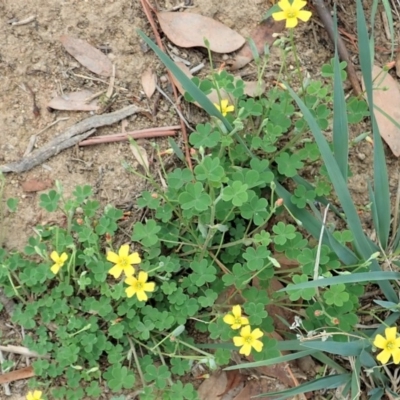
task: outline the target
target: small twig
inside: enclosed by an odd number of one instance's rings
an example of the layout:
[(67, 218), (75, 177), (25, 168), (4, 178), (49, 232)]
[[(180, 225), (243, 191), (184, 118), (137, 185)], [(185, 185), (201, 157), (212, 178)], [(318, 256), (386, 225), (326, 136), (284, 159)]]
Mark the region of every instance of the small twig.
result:
[(70, 118), (68, 117), (63, 117), (65, 118), (60, 118), (55, 121), (51, 123), (36, 134), (36, 136), (37, 136), (44, 132), (48, 129), (53, 126), (59, 122), (68, 120)]
[(31, 22), (35, 21), (36, 17), (37, 16), (33, 15), (22, 20), (10, 22), (11, 25), (14, 26), (18, 26), (27, 24)]
[(176, 130), (181, 128), (178, 126), (167, 126), (169, 127), (164, 127), (145, 129), (141, 130), (110, 135), (104, 135), (91, 138), (83, 141), (79, 143), (79, 146), (85, 146), (103, 143), (117, 142), (126, 140), (130, 137), (134, 139), (145, 139), (155, 137), (172, 136), (176, 135)]
[(50, 356), (48, 355), (41, 355), (34, 351), (32, 351), (25, 347), (20, 346), (8, 345), (6, 346), (0, 345), (0, 351), (2, 351), (10, 353), (18, 354), (29, 357), (42, 358), (50, 358)]
[(63, 133), (57, 136), (43, 147), (35, 151), (26, 157), (16, 162), (0, 166), (0, 171), (5, 172), (15, 172), (19, 173), (29, 170), (34, 167), (41, 164), (49, 158), (57, 154), (61, 151), (78, 143), (95, 132), (95, 128), (111, 125), (124, 119), (138, 112), (143, 111), (135, 105), (131, 105), (120, 110), (111, 113), (100, 115), (96, 115), (85, 119), (70, 127)]
[(183, 115), (181, 111), (176, 105), (169, 97), (161, 88), (160, 86), (156, 84), (156, 88), (171, 104), (180, 117), (181, 121), (183, 121), (186, 126), (187, 127), (192, 131), (194, 131), (194, 128), (191, 127)]
[(34, 115), (36, 118), (40, 116), (40, 109), (37, 105), (36, 101), (36, 97), (35, 93), (27, 83), (25, 83), (26, 88), (27, 88), (30, 93), (32, 97), (33, 103), (33, 107), (32, 111)]
[[(354, 66), (351, 61), (346, 47), (340, 35), (337, 35), (337, 46), (339, 55), (341, 60), (347, 62), (347, 71), (349, 80), (351, 83), (354, 91), (357, 96), (361, 96), (363, 92), (355, 70)], [(335, 34), (334, 30), (332, 17), (330, 12), (327, 8), (323, 0), (314, 0), (314, 4), (327, 32), (332, 42), (335, 43)]]
[(23, 155), (23, 157), (25, 157), (32, 152), (33, 149), (36, 142), (37, 135), (32, 135), (30, 138), (28, 145)]

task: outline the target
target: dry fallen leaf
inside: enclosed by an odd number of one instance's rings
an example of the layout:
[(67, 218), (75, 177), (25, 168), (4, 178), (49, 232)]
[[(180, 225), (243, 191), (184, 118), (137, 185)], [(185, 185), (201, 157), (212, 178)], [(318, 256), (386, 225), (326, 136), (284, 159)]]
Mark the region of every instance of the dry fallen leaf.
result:
[(84, 40), (79, 39), (68, 35), (63, 35), (60, 40), (67, 52), (71, 55), (81, 64), (88, 69), (94, 73), (102, 76), (109, 77), (112, 75), (112, 64), (109, 58), (99, 50), (94, 47)]
[(21, 369), (1, 374), (0, 377), (0, 384), (8, 383), (13, 382), (17, 380), (27, 379), (31, 377), (35, 376), (32, 365)]
[(147, 171), (149, 170), (149, 162), (146, 150), (141, 146), (140, 146), (136, 143), (134, 144), (130, 144), (130, 148), (135, 158), (142, 167)]
[[(256, 46), (258, 52), (260, 56), (264, 54), (264, 48), (266, 44), (270, 46), (273, 44), (276, 39), (273, 35), (274, 33), (278, 33), (283, 31), (285, 23), (283, 22), (275, 22), (271, 17), (261, 22), (255, 29), (254, 29), (250, 35), (254, 42)], [(232, 70), (236, 70), (241, 68), (253, 60), (253, 56), (252, 52), (248, 43), (246, 43), (240, 51), (236, 55), (233, 60), (228, 62), (228, 64)]]
[(145, 93), (148, 98), (150, 99), (152, 95), (153, 95), (156, 88), (156, 76), (154, 72), (149, 68), (143, 72), (141, 79), (142, 86)]
[[(400, 92), (398, 83), (392, 78), (388, 72), (383, 71), (383, 69), (377, 66), (373, 66), (372, 71), (372, 79), (374, 83), (373, 99), (374, 103), (374, 112), (381, 137), (384, 139), (396, 157), (400, 157), (400, 129), (387, 117), (377, 109), (377, 107), (389, 116), (396, 122), (400, 122), (400, 110), (399, 106), (400, 102)], [(363, 83), (363, 89), (365, 89), (364, 80)]]
[(53, 186), (53, 181), (49, 179), (44, 181), (36, 179), (30, 179), (25, 181), (21, 184), (21, 185), (24, 192), (36, 192), (45, 190)]
[(170, 41), (176, 45), (184, 48), (195, 47), (206, 47), (204, 41), (205, 37), (209, 41), (211, 50), (217, 53), (229, 53), (238, 50), (245, 43), (245, 39), (239, 34), (220, 22), (198, 14), (190, 13), (160, 12), (157, 15), (161, 28)]
[(89, 103), (86, 101), (94, 94), (90, 91), (86, 90), (70, 93), (65, 93), (61, 96), (57, 96), (50, 101), (47, 106), (53, 109), (59, 110), (80, 111), (95, 111), (99, 109), (99, 107), (97, 104), (97, 100), (93, 100)]

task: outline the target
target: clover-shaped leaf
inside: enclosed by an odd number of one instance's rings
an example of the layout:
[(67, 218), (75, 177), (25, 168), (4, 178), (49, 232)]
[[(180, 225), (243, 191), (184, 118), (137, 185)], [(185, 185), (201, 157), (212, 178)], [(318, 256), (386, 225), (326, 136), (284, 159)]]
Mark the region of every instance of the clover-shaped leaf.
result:
[(247, 194), (248, 185), (243, 183), (239, 181), (234, 181), (228, 186), (224, 188), (222, 193), (222, 197), (224, 201), (232, 201), (232, 204), (239, 207), (243, 205), (248, 199), (248, 192)]
[(154, 246), (158, 242), (159, 238), (158, 239), (157, 233), (160, 231), (161, 227), (157, 225), (156, 221), (152, 219), (147, 220), (145, 224), (138, 222), (134, 225), (133, 233), (131, 237), (132, 240), (140, 242), (143, 246), (148, 247)]
[(347, 287), (343, 284), (338, 284), (333, 286), (332, 286), (327, 290), (324, 292), (323, 296), (325, 300), (328, 305), (334, 305), (339, 307), (343, 306), (344, 303), (349, 300), (349, 294), (345, 291)]
[(206, 211), (211, 204), (211, 200), (210, 196), (206, 193), (204, 191), (203, 185), (199, 182), (194, 183), (189, 183), (185, 185), (185, 191), (180, 194), (178, 200), (184, 210), (194, 209), (198, 211)]
[(128, 370), (127, 367), (122, 366), (118, 365), (111, 365), (106, 371), (103, 375), (107, 382), (108, 387), (113, 391), (117, 392), (124, 388), (125, 389), (130, 389), (134, 386), (135, 380), (135, 376), (132, 371)]

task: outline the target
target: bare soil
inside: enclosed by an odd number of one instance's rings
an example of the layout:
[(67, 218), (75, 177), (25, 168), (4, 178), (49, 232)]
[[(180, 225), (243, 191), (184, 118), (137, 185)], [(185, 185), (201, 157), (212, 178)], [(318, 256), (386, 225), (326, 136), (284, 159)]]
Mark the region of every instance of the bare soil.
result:
[[(108, 83), (84, 68), (63, 49), (59, 39), (64, 34), (76, 36), (103, 50), (116, 66), (117, 72), (115, 86), (118, 96), (110, 111), (116, 110), (133, 103), (151, 111), (154, 103), (145, 98), (140, 82), (143, 71), (150, 67), (161, 77), (166, 74), (164, 67), (151, 51), (146, 52), (136, 32), (138, 28), (152, 35), (138, 0), (66, 0), (62, 1), (34, 0), (2, 0), (0, 4), (0, 70), (1, 76), (0, 105), (0, 166), (22, 158), (32, 135), (37, 135), (36, 148), (41, 146), (76, 122), (88, 117), (91, 113), (64, 111), (49, 112), (46, 108), (48, 101), (57, 94), (85, 89), (95, 92), (107, 89)], [(21, 174), (7, 173), (4, 199), (12, 197), (19, 199), (18, 214), (6, 212), (0, 223), (0, 244), (6, 248), (22, 250), (35, 225), (56, 221), (60, 217), (42, 213), (38, 206), (38, 193), (25, 193), (20, 186), (25, 181), (35, 179), (42, 181), (61, 181), (67, 196), (78, 185), (88, 184), (93, 187), (97, 198), (104, 204), (119, 204), (134, 201), (146, 185), (122, 167), (123, 159), (137, 167), (127, 141), (93, 146), (70, 148), (29, 171)], [(216, 19), (247, 37), (260, 21), (270, 2), (262, 0), (194, 0), (192, 9), (187, 10)], [(332, 57), (333, 47), (316, 16), (315, 22), (301, 26), (296, 32), (301, 62), (312, 78), (320, 76), (320, 67)], [(372, 150), (370, 143), (362, 142), (352, 148), (351, 161), (352, 177), (349, 184), (358, 206), (368, 204), (367, 180), (371, 176)], [(169, 102), (161, 98), (156, 116), (138, 114), (128, 119), (127, 131), (145, 128), (179, 124), (179, 118)], [(339, 10), (342, 24), (349, 33), (354, 34), (355, 7), (352, 0), (341, 0)], [(207, 61), (206, 53), (195, 49), (180, 49), (179, 54), (195, 65)], [(391, 187), (395, 193), (397, 186), (397, 160), (387, 151)], [(13, 395), (10, 399), (22, 399), (26, 392), (26, 381), (17, 381), (10, 385)], [(192, 106), (185, 106), (187, 119), (193, 126), (205, 116)], [(380, 47), (391, 48), (379, 21), (376, 30)], [(32, 98), (26, 84), (36, 93), (36, 101), (42, 112), (37, 119), (32, 112)], [(121, 124), (99, 129), (96, 133), (103, 135), (121, 132)], [(180, 4), (178, 0), (159, 1), (161, 9), (169, 9)], [(2, 337), (15, 334), (4, 322), (0, 321)], [(22, 20), (35, 15), (34, 21), (23, 25), (12, 25), (11, 21)], [(150, 148), (149, 142), (156, 142), (162, 147), (166, 147), (165, 140), (148, 140), (143, 142), (144, 147)], [(279, 57), (271, 60), (271, 69), (279, 68)], [(377, 54), (379, 63), (388, 62), (388, 56)], [(352, 133), (354, 137), (369, 127), (359, 127)], [(216, 64), (221, 63), (226, 57), (216, 56)], [(64, 119), (44, 131), (42, 130), (59, 119)], [(0, 399), (6, 399), (5, 394), (0, 387)], [(357, 63), (357, 56), (349, 43), (349, 47)], [(170, 93), (168, 85), (164, 84), (165, 90)]]

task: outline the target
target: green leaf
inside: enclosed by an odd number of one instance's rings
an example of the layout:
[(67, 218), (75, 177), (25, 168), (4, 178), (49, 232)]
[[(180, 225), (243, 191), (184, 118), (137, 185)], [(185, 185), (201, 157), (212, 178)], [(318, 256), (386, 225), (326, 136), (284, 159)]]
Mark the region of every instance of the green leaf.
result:
[(167, 366), (163, 365), (158, 368), (154, 365), (150, 365), (146, 367), (144, 377), (146, 381), (146, 382), (150, 382), (154, 381), (155, 385), (158, 389), (162, 389), (166, 388), (169, 379), (171, 375), (169, 371)]
[(135, 376), (132, 371), (130, 371), (125, 367), (118, 365), (111, 365), (106, 371), (103, 376), (107, 382), (108, 387), (113, 391), (116, 392), (120, 391), (122, 389), (129, 389), (133, 388), (135, 381)]
[(8, 198), (7, 201), (7, 206), (11, 212), (16, 212), (19, 200), (15, 198)]
[(213, 130), (210, 123), (205, 124), (198, 124), (195, 131), (190, 134), (189, 140), (193, 147), (199, 149), (200, 147), (207, 148), (212, 148), (216, 146), (219, 142), (221, 138), (221, 133), (217, 130)]
[(132, 240), (140, 242), (143, 246), (148, 247), (154, 246), (159, 240), (157, 234), (161, 229), (153, 219), (149, 219), (151, 220), (147, 220), (145, 224), (138, 222), (134, 225), (133, 233), (131, 237)]
[(205, 259), (199, 261), (194, 261), (190, 263), (190, 267), (194, 273), (190, 275), (190, 279), (196, 286), (200, 287), (208, 283), (215, 281), (217, 272), (216, 268)]
[(232, 204), (238, 207), (242, 206), (248, 199), (248, 195), (247, 188), (248, 190), (248, 185), (243, 183), (239, 181), (234, 181), (228, 186), (223, 189), (222, 195), (222, 199), (225, 201), (232, 201)]
[(179, 203), (180, 203), (183, 210), (187, 210), (194, 209), (198, 211), (206, 211), (211, 204), (211, 199), (208, 193), (205, 192), (203, 185), (199, 182), (194, 183), (188, 183), (185, 187), (185, 191), (180, 194), (178, 198)]
[(213, 158), (209, 156), (203, 159), (202, 162), (195, 167), (194, 170), (196, 177), (199, 181), (208, 181), (209, 183), (213, 183), (213, 187), (220, 187), (222, 182), (225, 175), (224, 168), (220, 164), (220, 158)]

